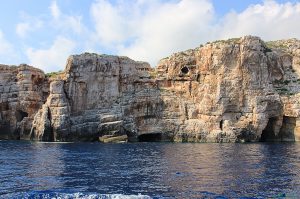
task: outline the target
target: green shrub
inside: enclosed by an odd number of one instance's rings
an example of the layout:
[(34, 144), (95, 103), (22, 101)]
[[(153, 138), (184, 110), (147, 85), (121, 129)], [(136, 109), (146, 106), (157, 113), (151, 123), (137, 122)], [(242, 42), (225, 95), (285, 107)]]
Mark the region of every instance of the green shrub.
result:
[(155, 70), (151, 70), (153, 71), (149, 71), (150, 78), (155, 79), (157, 76), (157, 71)]
[(269, 42), (265, 42), (267, 48), (271, 49), (274, 48), (284, 49), (284, 50), (288, 48), (289, 47), (285, 44), (279, 43), (281, 42), (273, 41), (267, 41)]
[(211, 42), (214, 43), (226, 43), (224, 44), (236, 43), (241, 39), (239, 38), (229, 38), (231, 39), (223, 40), (218, 40)]
[(50, 78), (54, 78), (63, 73), (63, 71), (59, 70), (61, 71), (55, 72), (46, 73), (46, 77)]

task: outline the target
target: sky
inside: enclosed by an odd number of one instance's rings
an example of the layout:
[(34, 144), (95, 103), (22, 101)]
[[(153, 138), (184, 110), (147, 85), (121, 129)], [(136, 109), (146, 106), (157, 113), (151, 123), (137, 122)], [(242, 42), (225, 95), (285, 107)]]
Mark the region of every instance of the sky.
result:
[(148, 62), (154, 67), (161, 58), (171, 55), (172, 53), (196, 47), (209, 41), (239, 37), (246, 35), (253, 35), (258, 36), (265, 40), (274, 40), (292, 38), (300, 38), (300, 1), (296, 0), (160, 0), (45, 0), (41, 1), (35, 0), (6, 0), (1, 4), (0, 13), (0, 64), (17, 65), (24, 63), (34, 66), (48, 72), (63, 70), (68, 56), (86, 52), (127, 56), (135, 60)]

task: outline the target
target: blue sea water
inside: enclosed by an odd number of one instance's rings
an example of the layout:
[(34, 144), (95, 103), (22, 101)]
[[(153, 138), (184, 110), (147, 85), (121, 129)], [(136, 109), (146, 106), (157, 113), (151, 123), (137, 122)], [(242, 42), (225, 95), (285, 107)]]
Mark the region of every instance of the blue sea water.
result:
[(220, 199), (231, 198), (300, 198), (300, 144), (294, 143), (266, 143), (244, 144), (201, 144), (179, 143), (135, 143), (113, 144), (87, 143), (47, 143), (16, 141), (0, 141), (0, 198), (86, 198), (125, 199), (174, 198), (216, 198)]

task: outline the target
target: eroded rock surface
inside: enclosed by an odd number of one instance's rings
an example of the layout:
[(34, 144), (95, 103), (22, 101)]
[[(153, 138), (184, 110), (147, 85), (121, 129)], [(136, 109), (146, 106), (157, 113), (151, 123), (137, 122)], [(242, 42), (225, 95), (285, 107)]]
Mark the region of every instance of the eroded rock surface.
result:
[[(99, 136), (108, 135), (120, 136), (134, 131), (133, 122), (128, 114), (126, 114), (126, 108), (136, 103), (133, 101), (139, 90), (146, 89), (149, 81), (154, 83), (154, 80), (150, 80), (148, 71), (151, 69), (149, 64), (142, 62), (136, 62), (126, 57), (122, 57), (103, 55), (99, 55), (86, 53), (81, 55), (72, 56), (68, 59), (68, 63), (63, 75), (50, 83), (50, 94), (44, 106), (38, 113), (33, 124), (33, 132), (36, 140), (43, 140), (43, 137), (52, 137), (51, 140), (56, 141), (73, 141), (80, 140), (89, 141), (98, 140)], [(144, 84), (144, 78), (148, 79)]]
[(44, 104), (35, 115), (31, 133), (32, 139), (50, 141), (88, 141), (99, 140), (99, 137), (127, 137), (129, 141), (225, 142), (272, 141), (300, 141), (300, 105), (299, 100), (300, 92), (300, 41), (293, 39), (265, 43), (259, 37), (247, 36), (242, 38), (210, 43), (192, 50), (177, 53), (161, 60), (155, 69), (151, 69), (148, 63), (134, 61), (126, 57), (90, 54), (74, 55), (69, 58), (65, 71), (56, 78), (52, 79), (50, 85), (50, 93)]
[(30, 133), (33, 119), (35, 115), (44, 103), (48, 95), (48, 84), (45, 78), (43, 71), (26, 65), (12, 66), (0, 65), (0, 139), (30, 139)]
[[(296, 40), (288, 41), (279, 41), (266, 44), (257, 37), (248, 36), (240, 39), (235, 39), (211, 43), (199, 48), (175, 54), (161, 61), (157, 67), (158, 79), (163, 84), (161, 95), (171, 92), (171, 96), (178, 96), (169, 104), (180, 108), (180, 113), (182, 120), (177, 131), (175, 131), (175, 141), (217, 142), (274, 141), (282, 141), (299, 140), (299, 100), (297, 96), (300, 88), (299, 69), (300, 42)], [(286, 123), (293, 123), (293, 128)]]

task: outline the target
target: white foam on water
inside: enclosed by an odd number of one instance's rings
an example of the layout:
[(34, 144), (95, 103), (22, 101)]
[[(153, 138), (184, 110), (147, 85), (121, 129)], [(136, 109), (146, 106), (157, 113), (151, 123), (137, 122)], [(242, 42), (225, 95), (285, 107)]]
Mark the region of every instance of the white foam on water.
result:
[[(140, 194), (136, 195), (113, 194), (91, 194), (93, 193), (86, 194), (78, 192), (79, 193), (56, 193), (52, 192), (48, 193), (35, 192), (30, 192), (32, 193), (25, 193), (14, 195), (6, 195), (4, 198), (6, 197), (16, 199), (31, 199), (35, 198), (44, 199), (151, 199), (151, 197), (149, 196)], [(3, 197), (1, 196), (0, 196), (1, 199)]]
[[(74, 195), (70, 197), (72, 198), (74, 196), (74, 199), (107, 199), (151, 199), (151, 197), (146, 195), (140, 195), (142, 194), (136, 195), (132, 195), (114, 194), (91, 194), (85, 195), (81, 193), (70, 194), (72, 195)], [(68, 198), (67, 198), (65, 199), (70, 199)]]

